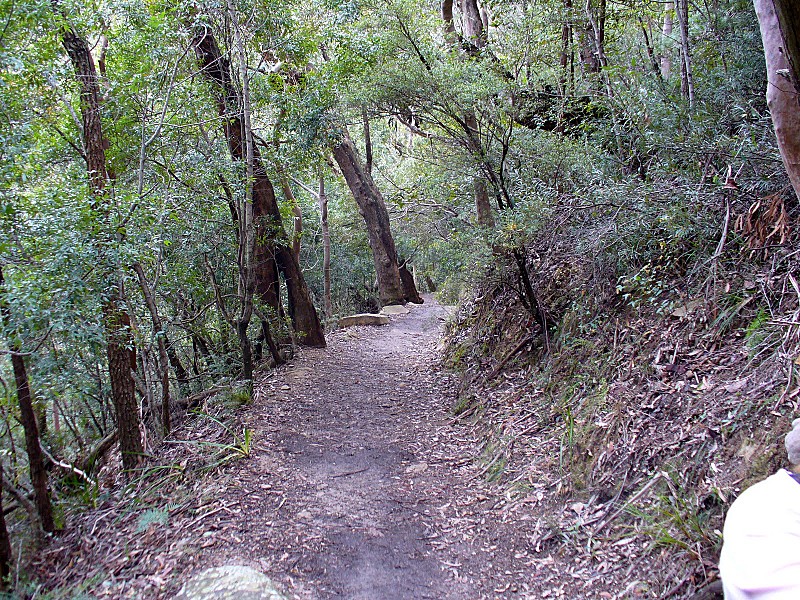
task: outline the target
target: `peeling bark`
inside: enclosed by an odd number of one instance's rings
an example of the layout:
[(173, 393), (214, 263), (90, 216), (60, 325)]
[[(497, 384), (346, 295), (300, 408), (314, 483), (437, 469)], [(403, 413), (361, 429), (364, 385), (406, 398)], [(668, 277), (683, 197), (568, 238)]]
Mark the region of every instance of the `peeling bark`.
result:
[[(253, 259), (256, 293), (264, 303), (280, 314), (280, 301), (278, 271), (284, 276), (288, 293), (290, 317), (303, 345), (315, 347), (325, 347), (325, 342), (323, 330), (309, 293), (300, 267), (285, 230), (273, 186), (264, 167), (259, 150), (253, 146), (253, 211), (256, 242)], [(227, 58), (223, 56), (212, 33), (202, 26), (196, 30), (192, 41), (203, 75), (218, 87), (217, 103), (230, 153), (233, 159), (241, 161), (245, 159), (245, 145), (243, 135), (243, 116), (237, 92), (230, 76), (230, 66)]]
[[(130, 318), (122, 304), (122, 287), (110, 265), (104, 268), (110, 294), (103, 307), (103, 314), (106, 333), (108, 366), (119, 434), (123, 468), (129, 470), (136, 467), (143, 452), (138, 405), (135, 394), (135, 383), (132, 374), (136, 367), (135, 348), (130, 329)], [(62, 28), (62, 42), (75, 71), (80, 87), (81, 108), (87, 173), (94, 199), (92, 207), (105, 222), (109, 220), (109, 199), (106, 189), (106, 182), (109, 177), (105, 155), (106, 141), (103, 135), (101, 117), (99, 84), (94, 62), (87, 41), (79, 36), (71, 27), (65, 24)], [(103, 262), (103, 243), (96, 246)], [(106, 233), (110, 239), (114, 234)]]
[(407, 300), (400, 275), (396, 250), (390, 227), (388, 212), (382, 195), (362, 163), (349, 135), (345, 130), (340, 141), (333, 146), (333, 155), (359, 208), (359, 212), (365, 221), (378, 281), (380, 301), (383, 305), (402, 304)]
[(785, 46), (773, 0), (755, 0), (754, 3), (760, 26), (764, 48), (767, 74), (767, 89), (766, 96), (782, 159), (795, 193), (800, 197), (800, 110), (798, 106), (798, 93), (793, 84), (791, 76), (791, 66), (783, 50)]

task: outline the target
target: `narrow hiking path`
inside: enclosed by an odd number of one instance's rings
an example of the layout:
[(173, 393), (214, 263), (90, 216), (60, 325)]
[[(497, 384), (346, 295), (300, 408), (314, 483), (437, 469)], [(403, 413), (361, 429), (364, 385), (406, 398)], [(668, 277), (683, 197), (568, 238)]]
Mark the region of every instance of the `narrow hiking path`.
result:
[(299, 597), (364, 599), (492, 597), (530, 579), (522, 548), (512, 547), (521, 540), (503, 529), (496, 500), (483, 493), (469, 430), (452, 427), (450, 410), (455, 396), (447, 377), (438, 371), (438, 342), (448, 311), (428, 298), (425, 304), (393, 319), (388, 327), (346, 329), (331, 336), (326, 350), (304, 350), (302, 357), (258, 383), (254, 405), (245, 423), (258, 433), (257, 450), (252, 460), (240, 463), (233, 478), (241, 491), (240, 519), (229, 543), (217, 544), (209, 554), (215, 564), (241, 562), (261, 568)]
[[(52, 540), (29, 567), (42, 590), (69, 590), (53, 597), (142, 598), (169, 599), (192, 574), (209, 567), (235, 564), (253, 567), (272, 577), (290, 597), (303, 600), (337, 598), (352, 600), (520, 598), (586, 598), (601, 592), (603, 598), (654, 597), (626, 594), (622, 583), (638, 565), (619, 558), (600, 561), (559, 543), (565, 523), (574, 522), (548, 478), (529, 472), (528, 493), (512, 498), (503, 486), (485, 482), (491, 464), (482, 460), (479, 429), (451, 417), (457, 386), (440, 368), (440, 338), (449, 311), (430, 299), (382, 327), (357, 327), (332, 333), (326, 350), (304, 349), (293, 362), (258, 378), (252, 404), (237, 411), (236, 423), (223, 428), (212, 418), (198, 417), (181, 427), (135, 481), (125, 485), (114, 468), (92, 511), (78, 510), (64, 533)], [(254, 432), (251, 456), (216, 466), (212, 455), (246, 427)]]

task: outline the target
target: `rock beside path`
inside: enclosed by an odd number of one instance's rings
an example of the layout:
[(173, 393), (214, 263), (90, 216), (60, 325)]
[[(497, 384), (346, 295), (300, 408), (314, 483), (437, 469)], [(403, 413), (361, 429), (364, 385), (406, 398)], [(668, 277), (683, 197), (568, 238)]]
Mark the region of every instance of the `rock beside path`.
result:
[(287, 600), (285, 596), (278, 591), (270, 579), (258, 571), (249, 567), (229, 565), (205, 570), (191, 577), (173, 600)]
[(410, 309), (405, 306), (401, 305), (386, 305), (381, 309), (380, 314), (383, 315), (389, 315), (393, 316), (398, 315), (405, 315), (409, 313)]
[(339, 327), (366, 326), (374, 326), (387, 325), (390, 321), (388, 317), (384, 315), (365, 313), (342, 317), (339, 321)]

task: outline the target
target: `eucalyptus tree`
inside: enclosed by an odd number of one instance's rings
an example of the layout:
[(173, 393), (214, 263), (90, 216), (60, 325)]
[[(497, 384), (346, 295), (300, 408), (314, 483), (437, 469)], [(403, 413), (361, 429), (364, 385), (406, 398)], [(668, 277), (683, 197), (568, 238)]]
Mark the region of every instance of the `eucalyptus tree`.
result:
[[(202, 74), (214, 85), (217, 107), (231, 156), (234, 160), (248, 162), (248, 185), (252, 186), (251, 197), (236, 209), (236, 218), (241, 224), (238, 235), (241, 244), (246, 244), (247, 236), (252, 236), (253, 244), (252, 268), (256, 293), (264, 304), (279, 312), (280, 297), (278, 271), (283, 274), (288, 294), (289, 314), (304, 346), (324, 347), (325, 343), (323, 331), (290, 240), (286, 234), (274, 189), (261, 158), (261, 152), (255, 144), (247, 142), (247, 122), (251, 117), (249, 106), (243, 103), (243, 97), (233, 83), (230, 62), (221, 51), (214, 35), (207, 24), (200, 22), (194, 26), (192, 41)], [(252, 221), (243, 218), (247, 210), (252, 211)]]
[(109, 256), (108, 249), (113, 249), (118, 240), (119, 231), (114, 221), (112, 198), (114, 182), (110, 176), (106, 156), (107, 140), (103, 132), (100, 83), (93, 55), (86, 39), (78, 34), (60, 10), (58, 4), (54, 4), (63, 45), (73, 66), (79, 87), (83, 157), (93, 199), (91, 208), (98, 223), (97, 249), (104, 280), (103, 316), (106, 333), (107, 358), (123, 465), (125, 469), (135, 469), (144, 451), (140, 431), (140, 416), (133, 373), (136, 368), (136, 358), (130, 316), (125, 304), (124, 284), (118, 273), (119, 266), (114, 256)]
[(404, 282), (401, 277), (397, 251), (391, 229), (388, 212), (382, 195), (368, 170), (363, 163), (347, 131), (341, 131), (341, 138), (333, 146), (333, 155), (359, 208), (359, 212), (365, 223), (375, 266), (381, 303), (385, 305), (402, 304), (408, 301), (421, 302), (412, 280)]
[(800, 197), (800, 111), (798, 107), (800, 95), (800, 48), (797, 28), (800, 24), (800, 11), (794, 3), (777, 0), (754, 0), (755, 7), (759, 22), (764, 48), (767, 76), (767, 85), (766, 96), (782, 159), (795, 193)]
[[(47, 474), (41, 444), (39, 429), (33, 403), (33, 395), (26, 365), (26, 351), (12, 322), (12, 314), (6, 294), (6, 288), (2, 265), (0, 265), (0, 322), (8, 329), (9, 347), (22, 426), (24, 430), (30, 477), (33, 488), (39, 523), (44, 532), (55, 532), (55, 526)], [(0, 566), (8, 562), (8, 556), (3, 557), (4, 544), (9, 542), (4, 520), (0, 525)], [(2, 466), (0, 466), (0, 478), (2, 475)]]
[[(445, 36), (454, 42), (459, 38), (469, 54), (479, 53), (487, 45), (488, 25), (488, 20), (485, 10), (482, 15), (477, 0), (462, 0), (458, 5), (461, 13), (462, 33), (457, 36), (453, 13), (453, 0), (443, 0), (441, 11), (444, 24)], [(494, 221), (485, 178), (480, 176), (473, 180), (475, 203), (478, 225), (494, 228)], [(462, 126), (468, 141), (468, 147), (479, 162), (484, 151), (479, 136), (478, 122), (474, 110), (468, 108), (463, 115)]]

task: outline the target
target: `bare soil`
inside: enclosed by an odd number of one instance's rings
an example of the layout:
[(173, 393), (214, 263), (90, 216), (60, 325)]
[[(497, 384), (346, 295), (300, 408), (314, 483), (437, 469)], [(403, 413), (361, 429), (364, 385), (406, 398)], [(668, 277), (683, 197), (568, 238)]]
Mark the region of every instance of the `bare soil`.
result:
[(508, 535), (494, 510), (497, 499), (486, 493), (480, 477), (480, 466), (473, 461), (475, 446), (469, 431), (452, 423), (451, 408), (456, 396), (448, 377), (438, 370), (438, 340), (448, 311), (428, 298), (426, 303), (382, 328), (351, 328), (332, 335), (326, 350), (305, 350), (303, 357), (260, 382), (254, 408), (247, 414), (246, 425), (259, 432), (258, 450), (251, 460), (242, 462), (228, 475), (240, 494), (241, 516), (231, 534), (208, 554), (211, 562), (251, 562), (283, 583), (288, 592), (302, 598), (390, 599), (395, 598), (471, 598), (495, 596), (527, 580), (527, 566), (513, 558), (524, 554), (524, 536)]
[[(225, 564), (244, 564), (266, 572), (294, 598), (401, 599), (448, 598), (565, 597), (564, 570), (539, 544), (541, 519), (485, 481), (489, 464), (481, 463), (478, 434), (451, 417), (456, 393), (450, 377), (439, 369), (439, 339), (449, 311), (427, 296), (425, 304), (379, 328), (359, 327), (333, 332), (326, 350), (305, 350), (291, 363), (266, 374), (257, 383), (252, 405), (239, 409), (234, 423), (222, 428), (216, 418), (198, 418), (181, 427), (135, 481), (125, 484), (111, 465), (94, 510), (74, 512), (64, 533), (51, 542), (30, 565), (32, 597), (48, 591), (55, 597), (170, 598), (194, 571)], [(235, 442), (243, 440), (245, 428), (255, 432), (248, 458), (231, 459)]]

